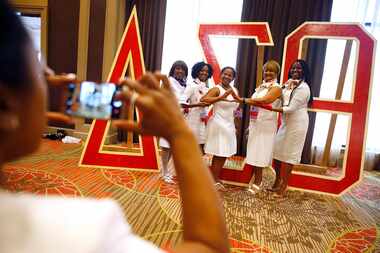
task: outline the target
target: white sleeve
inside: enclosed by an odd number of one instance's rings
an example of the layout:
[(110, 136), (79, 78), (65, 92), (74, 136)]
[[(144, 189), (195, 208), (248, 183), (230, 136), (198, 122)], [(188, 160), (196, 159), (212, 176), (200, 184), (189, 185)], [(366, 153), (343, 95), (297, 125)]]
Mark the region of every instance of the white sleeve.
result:
[(164, 251), (160, 249), (149, 241), (147, 241), (136, 235), (134, 235), (125, 219), (122, 211), (119, 206), (115, 204), (112, 209), (112, 210), (108, 216), (108, 225), (103, 233), (104, 237), (101, 245), (96, 252), (119, 253), (135, 253), (139, 252), (154, 253), (163, 253)]
[(189, 101), (191, 97), (194, 93), (194, 92), (197, 87), (198, 86), (196, 86), (192, 84), (188, 84), (184, 91), (184, 92), (179, 100), (181, 102), (179, 103), (186, 104), (190, 104), (190, 101)]
[(302, 108), (307, 107), (307, 105), (310, 95), (310, 90), (307, 84), (305, 82), (304, 87), (300, 87), (295, 90), (294, 89), (294, 94), (292, 97), (288, 106), (284, 106), (283, 108), (283, 112), (286, 113), (292, 113)]
[(121, 209), (116, 202), (109, 200), (98, 200), (78, 198), (43, 197), (24, 194), (19, 195), (15, 194), (0, 194), (0, 225), (5, 231), (0, 237), (0, 252), (10, 252), (67, 253), (81, 253), (85, 252), (98, 253), (134, 253), (138, 252), (155, 253), (162, 253), (165, 252), (151, 243), (133, 234), (127, 222)]

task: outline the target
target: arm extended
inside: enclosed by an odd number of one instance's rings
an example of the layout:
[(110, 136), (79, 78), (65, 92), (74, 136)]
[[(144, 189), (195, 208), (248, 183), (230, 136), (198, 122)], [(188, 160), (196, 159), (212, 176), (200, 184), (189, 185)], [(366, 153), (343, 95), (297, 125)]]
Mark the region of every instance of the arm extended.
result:
[(232, 89), (228, 89), (224, 94), (220, 96), (219, 88), (215, 87), (211, 89), (200, 99), (200, 102), (211, 104), (221, 101), (228, 97), (228, 95), (229, 95), (233, 93), (233, 90)]
[(270, 104), (280, 97), (282, 92), (280, 87), (271, 87), (265, 96), (258, 98), (239, 98), (241, 97), (235, 98), (238, 102), (247, 104), (253, 106), (257, 106), (261, 105)]

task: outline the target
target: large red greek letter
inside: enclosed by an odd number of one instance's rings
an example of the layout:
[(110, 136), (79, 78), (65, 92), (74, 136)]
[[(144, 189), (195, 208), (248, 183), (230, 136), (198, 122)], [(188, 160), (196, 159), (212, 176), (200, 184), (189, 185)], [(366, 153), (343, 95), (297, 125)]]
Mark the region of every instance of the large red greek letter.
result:
[(339, 178), (335, 178), (294, 172), (290, 180), (289, 185), (295, 188), (338, 195), (343, 193), (360, 181), (363, 166), (365, 151), (365, 143), (369, 106), (370, 102), (371, 80), (374, 65), (375, 41), (365, 30), (360, 24), (329, 23), (317, 22), (306, 22), (286, 37), (283, 60), (282, 82), (286, 81), (285, 78), (292, 63), (297, 59), (301, 57), (301, 48), (303, 39), (307, 38), (311, 39), (318, 38), (352, 39), (356, 41), (358, 45), (358, 50), (356, 68), (356, 74), (354, 78), (354, 93), (353, 100), (349, 102), (345, 102), (337, 100), (329, 100), (315, 99), (312, 106), (312, 110), (347, 113), (351, 114), (351, 125), (348, 142), (346, 146), (346, 154), (343, 171), (343, 175)]
[[(142, 136), (140, 139), (141, 148), (139, 153), (117, 152), (102, 150), (106, 134), (110, 126), (110, 122), (105, 120), (94, 120), (85, 145), (79, 165), (86, 166), (108, 168), (133, 169), (154, 171), (158, 171), (158, 155), (156, 142), (156, 138), (151, 136)], [(131, 70), (131, 78), (136, 79), (142, 76), (145, 71), (145, 69), (138, 25), (136, 9), (134, 8), (128, 22), (115, 58), (113, 66), (107, 81), (117, 83), (120, 78), (125, 76), (128, 65)]]

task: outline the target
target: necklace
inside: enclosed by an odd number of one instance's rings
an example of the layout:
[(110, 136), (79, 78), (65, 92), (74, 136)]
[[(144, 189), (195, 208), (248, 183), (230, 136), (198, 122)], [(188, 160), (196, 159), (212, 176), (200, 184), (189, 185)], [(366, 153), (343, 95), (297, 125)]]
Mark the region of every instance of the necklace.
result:
[(230, 88), (231, 88), (229, 84), (226, 86), (222, 83), (221, 86), (223, 89), (228, 90)]

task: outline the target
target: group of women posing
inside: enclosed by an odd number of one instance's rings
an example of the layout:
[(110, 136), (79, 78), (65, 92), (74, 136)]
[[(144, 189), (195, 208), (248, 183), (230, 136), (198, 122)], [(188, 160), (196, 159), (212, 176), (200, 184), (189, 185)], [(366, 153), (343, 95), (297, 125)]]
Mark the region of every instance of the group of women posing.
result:
[[(263, 67), (263, 83), (258, 87), (250, 98), (240, 97), (236, 88), (231, 85), (236, 76), (236, 70), (231, 67), (224, 67), (221, 71), (220, 77), (221, 83), (208, 90), (207, 80), (214, 74), (212, 68), (208, 63), (200, 62), (193, 66), (191, 73), (193, 80), (190, 84), (186, 82), (188, 69), (184, 61), (178, 61), (174, 63), (170, 71), (169, 76), (173, 90), (184, 111), (185, 118), (196, 136), (204, 152), (213, 156), (210, 168), (216, 182), (215, 184), (218, 189), (224, 189), (223, 185), (220, 181), (219, 176), (226, 159), (236, 153), (237, 149), (235, 130), (235, 111), (241, 103), (250, 106), (250, 114), (249, 133), (247, 147), (246, 164), (252, 167), (254, 178), (248, 189), (252, 192), (260, 190), (262, 183), (262, 169), (272, 164), (276, 174), (275, 182), (270, 190), (281, 195), (285, 192), (293, 166), (300, 162), (309, 122), (307, 108), (312, 99), (309, 84), (309, 70), (305, 61), (299, 59), (293, 63), (288, 74), (288, 80), (281, 86), (277, 80), (280, 70), (280, 66), (276, 61), (270, 60)], [(171, 181), (167, 167), (170, 156), (170, 147), (160, 140), (160, 145), (162, 149), (163, 173), (164, 181)], [(206, 124), (207, 112), (205, 108), (212, 105), (212, 114)], [(280, 127), (277, 131), (278, 122), (277, 111), (282, 114)]]

